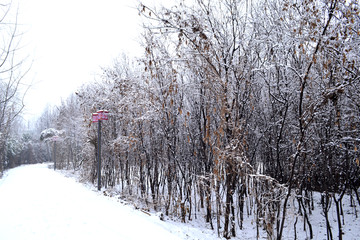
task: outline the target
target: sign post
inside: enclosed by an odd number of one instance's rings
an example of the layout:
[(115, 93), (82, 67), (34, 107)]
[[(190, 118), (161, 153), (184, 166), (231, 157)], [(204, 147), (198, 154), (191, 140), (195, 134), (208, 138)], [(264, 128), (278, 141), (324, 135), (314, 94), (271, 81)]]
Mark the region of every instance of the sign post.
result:
[(98, 132), (97, 151), (97, 166), (98, 184), (98, 191), (102, 190), (101, 189), (101, 121), (104, 120), (108, 120), (108, 111), (102, 110), (100, 110), (96, 112), (98, 113), (93, 113), (92, 116), (92, 122), (98, 122)]
[(40, 141), (50, 142), (54, 143), (52, 144), (53, 146), (52, 156), (54, 163), (54, 170), (56, 170), (56, 149), (57, 145), (56, 142), (65, 140), (64, 139), (65, 131), (63, 130), (57, 130), (53, 128), (50, 128), (43, 130), (40, 135)]
[(54, 170), (56, 170), (56, 155), (57, 149), (56, 151), (57, 146), (56, 142), (57, 144), (57, 142), (63, 140), (58, 136), (56, 135), (52, 137), (51, 136), (50, 141), (53, 142), (53, 156), (54, 166)]

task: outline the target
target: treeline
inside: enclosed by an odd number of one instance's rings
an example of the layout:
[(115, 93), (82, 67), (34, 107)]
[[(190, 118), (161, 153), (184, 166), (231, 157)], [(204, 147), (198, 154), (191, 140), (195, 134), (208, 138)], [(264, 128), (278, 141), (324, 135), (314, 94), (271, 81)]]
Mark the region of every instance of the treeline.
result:
[[(66, 130), (66, 136), (57, 148), (57, 158), (62, 160), (60, 166), (79, 170), (86, 180), (96, 183), (97, 125), (91, 123), (91, 114), (103, 108), (110, 112), (109, 120), (102, 124), (102, 187), (173, 217), (178, 217), (184, 222), (201, 217), (223, 237), (230, 238), (243, 228), (244, 215), (253, 215), (259, 236), (265, 233), (269, 239), (282, 239), (289, 199), (296, 198), (312, 239), (311, 223), (308, 217), (313, 209), (312, 191), (323, 192), (323, 207), (326, 219), (328, 210), (326, 204), (332, 197), (339, 207), (345, 193), (351, 194), (359, 205), (360, 170), (359, 166), (360, 124), (360, 79), (359, 64), (360, 56), (359, 5), (357, 1), (334, 0), (318, 1), (307, 0), (301, 1), (284, 0), (258, 1), (216, 1), (198, 0), (193, 2), (179, 1), (171, 8), (154, 9), (143, 5), (139, 6), (139, 12), (145, 19), (143, 39), (144, 57), (135, 61), (123, 58), (111, 67), (105, 68), (101, 77), (95, 82), (86, 84), (50, 115), (47, 111), (39, 122), (39, 130), (49, 118), (53, 128)], [(342, 224), (340, 220), (337, 226), (341, 238)], [(332, 236), (330, 226), (327, 235)], [(339, 216), (343, 213), (337, 208)]]
[(29, 69), (29, 66), (25, 59), (19, 57), (18, 53), (21, 47), (20, 41), (21, 35), (18, 29), (17, 21), (15, 13), (16, 9), (11, 5), (11, 1), (5, 1), (0, 4), (0, 94), (0, 179), (5, 169), (20, 165), (23, 163), (32, 163), (36, 161), (31, 157), (32, 149), (32, 144), (29, 145), (29, 135), (25, 133), (22, 121), (21, 114), (24, 108), (24, 97), (28, 87), (24, 82), (24, 76)]

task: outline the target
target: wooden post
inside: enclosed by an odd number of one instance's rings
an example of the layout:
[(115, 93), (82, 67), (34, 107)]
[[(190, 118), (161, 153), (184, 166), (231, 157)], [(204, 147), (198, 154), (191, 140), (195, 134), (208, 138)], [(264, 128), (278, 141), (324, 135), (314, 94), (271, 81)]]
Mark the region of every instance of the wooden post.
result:
[(98, 178), (98, 191), (102, 190), (101, 189), (101, 120), (98, 120), (98, 156), (97, 154), (98, 160), (97, 168)]

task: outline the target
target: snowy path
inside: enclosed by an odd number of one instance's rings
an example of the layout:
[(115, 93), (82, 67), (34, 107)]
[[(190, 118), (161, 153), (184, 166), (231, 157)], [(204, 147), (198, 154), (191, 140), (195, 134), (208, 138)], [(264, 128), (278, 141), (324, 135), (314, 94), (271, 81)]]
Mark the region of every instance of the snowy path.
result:
[(78, 240), (83, 239), (89, 240), (94, 239), (98, 240), (109, 239), (127, 240), (136, 239), (175, 239), (181, 239), (174, 229), (169, 227), (155, 217), (150, 217), (127, 206), (123, 206), (117, 202), (102, 196), (88, 189), (75, 181), (49, 169), (44, 165), (39, 164), (19, 167), (8, 171), (0, 182), (0, 240), (7, 240), (50, 240), (59, 239), (64, 240), (74, 239)]
[[(210, 240), (218, 240), (217, 235), (212, 230), (169, 221), (164, 222), (159, 220), (157, 216), (149, 216), (128, 206), (122, 205), (113, 198), (109, 198), (89, 189), (72, 178), (68, 178), (48, 168), (47, 164), (38, 164), (18, 167), (7, 172), (0, 181), (0, 240), (112, 240), (153, 240), (176, 240), (180, 239), (193, 240), (205, 239)], [(343, 239), (360, 239), (359, 218), (355, 218), (354, 209), (350, 207), (348, 195), (346, 196), (343, 207), (346, 214)], [(314, 233), (314, 239), (326, 239), (326, 229), (320, 206), (320, 195), (316, 194), (316, 202), (317, 206), (311, 217)], [(251, 215), (245, 223), (244, 230), (238, 232), (238, 239), (255, 239), (256, 230), (251, 223)], [(337, 238), (338, 231), (334, 203), (329, 215), (334, 238)], [(302, 221), (299, 215), (299, 221), (297, 229), (298, 233), (298, 239), (305, 239), (307, 235), (302, 230)], [(297, 214), (289, 210), (287, 216), (289, 226), (293, 226)], [(294, 239), (293, 228), (286, 229), (284, 231), (284, 239)]]

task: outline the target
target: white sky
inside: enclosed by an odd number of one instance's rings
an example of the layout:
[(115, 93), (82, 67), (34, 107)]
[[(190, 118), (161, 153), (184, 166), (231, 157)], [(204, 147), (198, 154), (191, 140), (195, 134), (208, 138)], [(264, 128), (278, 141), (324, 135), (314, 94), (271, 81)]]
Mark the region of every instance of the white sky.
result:
[[(127, 53), (131, 56), (140, 56), (143, 52), (140, 47), (141, 19), (136, 8), (138, 1), (134, 0), (60, 0), (13, 0), (13, 8), (16, 8), (17, 1), (19, 5), (18, 21), (24, 34), (21, 41), (23, 55), (28, 55), (28, 62), (33, 61), (31, 70), (26, 76), (26, 82), (34, 81), (25, 99), (26, 106), (25, 118), (30, 119), (34, 116), (38, 116), (48, 104), (52, 105), (60, 103), (61, 99), (66, 99), (69, 94), (76, 91), (76, 88), (86, 81), (92, 81), (97, 73), (101, 72), (100, 67), (111, 66), (113, 61), (123, 53)], [(146, 0), (145, 3), (152, 5), (155, 0)]]

